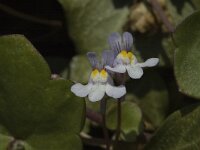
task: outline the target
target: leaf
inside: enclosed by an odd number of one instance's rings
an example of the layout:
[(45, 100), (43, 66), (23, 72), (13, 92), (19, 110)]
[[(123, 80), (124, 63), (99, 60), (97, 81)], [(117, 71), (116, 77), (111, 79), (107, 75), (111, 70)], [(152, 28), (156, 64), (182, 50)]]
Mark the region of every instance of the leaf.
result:
[[(122, 115), (121, 125), (122, 135), (124, 136), (125, 140), (131, 140), (135, 139), (136, 135), (137, 135), (140, 133), (142, 120), (142, 114), (140, 108), (135, 104), (131, 102), (123, 102), (121, 108), (122, 106), (122, 110), (121, 117)], [(111, 108), (107, 111), (107, 116), (106, 120), (107, 126), (109, 129), (115, 130), (117, 126), (117, 105), (113, 105), (113, 107), (109, 107)]]
[(25, 145), (25, 149), (28, 150), (42, 150), (46, 149), (51, 150), (62, 150), (64, 149), (69, 150), (67, 149), (73, 150), (77, 150), (82, 149), (82, 146), (81, 141), (78, 135), (72, 135), (70, 136), (65, 133), (53, 133), (55, 134), (38, 135), (34, 135), (30, 137), (27, 141), (28, 144), (29, 142), (29, 145)]
[(182, 0), (184, 1), (178, 0), (170, 0), (165, 2), (167, 2), (167, 7), (174, 23), (176, 25), (177, 25), (185, 19), (185, 17), (189, 16), (191, 14), (195, 11), (195, 7), (191, 0)]
[(200, 1), (198, 0), (192, 0), (193, 5), (198, 9), (200, 8)]
[(69, 91), (72, 84), (70, 81), (66, 81), (60, 78), (52, 80), (50, 71), (48, 66), (42, 57), (31, 44), (27, 39), (20, 35), (11, 35), (9, 36), (4, 36), (0, 38), (0, 68), (1, 66), (0, 75), (0, 123), (8, 132), (11, 138), (14, 138), (16, 141), (21, 140), (25, 143), (25, 147), (28, 145), (35, 150), (54, 149), (58, 150), (69, 149), (73, 150), (72, 145), (75, 142), (77, 147), (74, 147), (74, 150), (81, 149), (81, 141), (77, 136), (82, 128), (85, 109), (84, 100), (76, 97)]
[(175, 66), (174, 64), (175, 75), (179, 86), (179, 90), (184, 93), (188, 95), (196, 98), (200, 98), (200, 66), (199, 68), (200, 62), (199, 60), (200, 56), (200, 25), (199, 27), (200, 12), (196, 12), (184, 20), (177, 28), (173, 37), (174, 37), (175, 47), (176, 45), (175, 54)]
[(0, 149), (2, 150), (6, 150), (10, 141), (12, 141), (12, 138), (9, 137), (4, 135), (0, 134), (0, 142), (1, 140)]
[(144, 74), (142, 78), (139, 80), (131, 80), (133, 81), (127, 83), (127, 90), (129, 95), (132, 95), (132, 99), (131, 96), (129, 99), (136, 101), (139, 105), (143, 113), (145, 119), (152, 124), (155, 128), (160, 126), (160, 125), (165, 119), (167, 115), (169, 103), (169, 98), (167, 89), (165, 84), (163, 80), (160, 75), (150, 68), (148, 71), (148, 69), (144, 70)]
[(74, 1), (68, 0), (58, 0), (61, 4), (62, 5), (66, 15), (67, 21), (67, 27), (70, 35), (74, 42), (77, 47), (78, 52), (82, 53), (82, 54), (88, 51), (94, 51), (98, 52), (103, 50), (103, 49), (107, 47), (107, 39), (109, 34), (113, 32), (121, 31), (123, 26), (126, 22), (127, 21), (128, 9), (126, 8), (115, 8), (112, 0), (100, 0), (102, 1), (96, 0), (72, 0)]
[(175, 112), (171, 115), (169, 117), (162, 126), (156, 133), (147, 145), (146, 144), (145, 150), (198, 150), (200, 147), (200, 143), (199, 139), (200, 129), (199, 125), (200, 123), (200, 109), (199, 105), (194, 105)]

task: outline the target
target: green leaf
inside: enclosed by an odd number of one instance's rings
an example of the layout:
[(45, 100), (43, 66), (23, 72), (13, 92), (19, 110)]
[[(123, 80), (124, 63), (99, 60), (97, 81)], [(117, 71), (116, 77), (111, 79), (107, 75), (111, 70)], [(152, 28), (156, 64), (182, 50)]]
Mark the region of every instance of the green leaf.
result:
[(197, 9), (200, 9), (200, 1), (198, 0), (192, 0), (192, 1), (194, 5)]
[(200, 56), (200, 25), (199, 27), (200, 12), (196, 12), (184, 20), (177, 28), (173, 37), (174, 37), (175, 47), (176, 45), (175, 54), (175, 63), (174, 67), (175, 71), (175, 75), (179, 86), (179, 90), (184, 93), (188, 95), (192, 96), (196, 98), (200, 98), (200, 66), (199, 68), (200, 62), (199, 60)]
[(11, 140), (12, 142), (12, 138), (11, 137), (0, 134), (0, 142), (1, 140), (0, 149), (2, 150), (6, 150), (10, 142)]
[[(70, 92), (71, 82), (60, 78), (51, 79), (51, 74), (48, 66), (42, 57), (31, 44), (27, 39), (20, 35), (11, 35), (9, 36), (4, 36), (0, 38), (0, 68), (1, 66), (0, 75), (0, 124), (7, 130), (11, 137), (17, 140), (21, 140), (25, 143), (25, 147), (28, 145), (35, 150), (54, 149), (58, 150), (67, 149), (77, 150), (82, 148), (80, 140), (77, 136), (82, 128), (85, 109), (84, 100), (76, 97)], [(76, 143), (76, 147), (72, 148), (72, 143)]]
[(121, 31), (127, 20), (128, 10), (127, 8), (115, 8), (112, 0), (83, 0), (58, 0), (61, 4), (62, 5), (66, 15), (67, 21), (67, 27), (70, 35), (74, 42), (77, 47), (77, 49), (80, 53), (84, 53), (88, 51), (101, 51), (105, 48), (107, 47), (107, 39), (109, 34), (113, 32), (120, 31)]
[(64, 133), (54, 133), (39, 135), (32, 135), (27, 141), (25, 145), (25, 149), (28, 150), (46, 150), (44, 149), (53, 150), (62, 150), (64, 149), (69, 150), (67, 149), (74, 150), (78, 150), (82, 149), (82, 146), (81, 141), (78, 135), (72, 135), (70, 136), (63, 132)]
[(144, 70), (144, 74), (142, 78), (139, 80), (131, 80), (133, 81), (127, 83), (127, 90), (130, 96), (131, 94), (133, 98), (128, 98), (135, 101), (139, 104), (139, 105), (143, 113), (145, 119), (149, 122), (155, 127), (159, 127), (160, 125), (165, 119), (167, 115), (169, 103), (169, 98), (167, 89), (163, 80), (160, 75), (150, 68), (149, 70)]
[[(138, 135), (140, 133), (142, 120), (142, 114), (140, 109), (137, 105), (132, 102), (123, 102), (121, 108), (122, 106), (122, 110), (121, 117), (122, 115), (121, 125), (122, 135), (124, 136), (125, 140), (134, 140), (137, 134)], [(107, 116), (106, 120), (107, 126), (109, 129), (115, 130), (117, 126), (117, 105), (112, 105), (107, 112)]]
[(185, 1), (179, 0), (170, 0), (166, 1), (167, 3), (167, 7), (172, 18), (174, 24), (177, 25), (185, 19), (185, 17), (189, 16), (189, 15), (195, 11), (195, 7), (192, 1), (190, 0), (183, 0)]
[(199, 138), (200, 130), (199, 123), (200, 125), (200, 109), (199, 105), (189, 107), (178, 111), (172, 114), (165, 122), (162, 126), (153, 137), (147, 145), (146, 144), (145, 150), (198, 150), (200, 147), (200, 142)]

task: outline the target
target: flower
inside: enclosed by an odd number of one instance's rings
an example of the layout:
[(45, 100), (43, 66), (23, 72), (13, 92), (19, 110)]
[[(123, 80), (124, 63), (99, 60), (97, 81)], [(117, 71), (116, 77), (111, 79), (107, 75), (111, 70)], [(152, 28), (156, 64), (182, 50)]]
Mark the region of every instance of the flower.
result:
[(119, 98), (126, 94), (126, 89), (123, 85), (116, 87), (117, 86), (113, 86), (113, 81), (111, 77), (107, 71), (104, 67), (105, 65), (109, 66), (114, 60), (114, 56), (112, 52), (113, 51), (104, 51), (102, 55), (102, 59), (101, 63), (97, 61), (96, 53), (92, 52), (87, 53), (88, 58), (92, 66), (92, 70), (93, 69), (90, 76), (89, 81), (87, 85), (83, 85), (79, 83), (74, 84), (71, 88), (71, 90), (75, 95), (80, 97), (84, 97), (88, 96), (88, 99), (93, 102), (101, 100), (104, 97), (105, 93), (109, 96), (115, 98)]
[(111, 49), (114, 53), (114, 58), (115, 56), (114, 62), (112, 67), (110, 66), (106, 66), (105, 68), (111, 71), (120, 73), (124, 73), (127, 71), (129, 76), (134, 79), (139, 79), (143, 75), (143, 71), (142, 67), (152, 67), (158, 64), (159, 60), (158, 58), (151, 58), (142, 63), (138, 63), (138, 62), (135, 56), (132, 52), (131, 50), (133, 43), (133, 39), (132, 35), (128, 32), (124, 32), (122, 36), (122, 38), (119, 33), (112, 33), (109, 38), (108, 41)]

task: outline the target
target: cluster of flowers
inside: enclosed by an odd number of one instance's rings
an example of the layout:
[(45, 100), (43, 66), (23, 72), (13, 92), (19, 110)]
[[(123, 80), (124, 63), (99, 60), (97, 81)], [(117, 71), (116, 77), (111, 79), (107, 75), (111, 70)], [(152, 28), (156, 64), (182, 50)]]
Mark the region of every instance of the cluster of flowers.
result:
[(152, 67), (158, 64), (159, 60), (158, 58), (151, 58), (147, 60), (143, 63), (139, 63), (131, 50), (132, 48), (133, 43), (133, 39), (132, 35), (128, 32), (124, 32), (122, 36), (118, 33), (113, 33), (109, 36), (108, 40), (110, 47), (111, 50), (107, 50), (103, 51), (102, 56), (102, 60), (98, 61), (96, 54), (96, 53), (92, 52), (88, 52), (87, 55), (93, 69), (90, 76), (89, 81), (87, 85), (83, 85), (79, 83), (74, 84), (71, 88), (71, 90), (75, 95), (80, 97), (84, 97), (88, 96), (88, 99), (93, 102), (101, 100), (104, 97), (105, 93), (109, 96), (114, 98), (117, 99), (125, 95), (126, 93), (126, 89), (124, 85), (116, 86), (114, 86), (114, 83), (112, 78), (114, 74), (114, 73), (118, 73), (123, 74), (127, 72), (131, 79), (139, 79), (143, 75), (143, 71), (142, 67)]

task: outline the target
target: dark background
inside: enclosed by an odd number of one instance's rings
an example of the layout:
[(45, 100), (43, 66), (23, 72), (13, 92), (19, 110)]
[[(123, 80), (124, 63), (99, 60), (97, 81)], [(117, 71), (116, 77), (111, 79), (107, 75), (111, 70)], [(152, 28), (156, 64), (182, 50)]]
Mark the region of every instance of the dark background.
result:
[[(36, 48), (43, 56), (48, 62), (50, 66), (53, 73), (60, 73), (66, 66), (72, 56), (75, 55), (74, 46), (72, 42), (69, 38), (65, 25), (64, 17), (64, 13), (60, 4), (55, 0), (15, 0), (0, 0), (0, 35), (15, 34), (22, 34), (26, 36), (33, 44)], [(42, 20), (54, 20), (58, 21), (62, 24), (58, 26), (45, 24), (36, 21), (32, 21), (22, 18), (4, 10), (5, 7), (10, 8), (18, 12), (28, 15), (36, 17)]]

